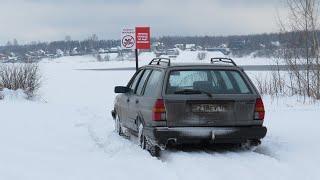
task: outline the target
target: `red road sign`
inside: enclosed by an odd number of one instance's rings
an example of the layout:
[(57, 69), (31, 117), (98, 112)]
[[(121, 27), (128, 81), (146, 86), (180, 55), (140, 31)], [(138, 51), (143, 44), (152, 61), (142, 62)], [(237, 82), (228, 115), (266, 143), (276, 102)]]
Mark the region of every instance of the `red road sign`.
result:
[(136, 27), (136, 48), (139, 49), (150, 49), (150, 27)]

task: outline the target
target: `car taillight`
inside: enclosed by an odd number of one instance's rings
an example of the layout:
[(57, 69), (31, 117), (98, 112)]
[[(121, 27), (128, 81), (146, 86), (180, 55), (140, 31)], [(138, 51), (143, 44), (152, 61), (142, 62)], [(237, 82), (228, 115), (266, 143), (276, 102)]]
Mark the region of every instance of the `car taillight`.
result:
[(254, 119), (257, 120), (264, 120), (265, 114), (264, 106), (263, 102), (261, 98), (258, 98), (256, 101), (255, 108)]
[(154, 121), (162, 121), (166, 120), (166, 111), (163, 99), (159, 99), (155, 102), (152, 112), (152, 117)]

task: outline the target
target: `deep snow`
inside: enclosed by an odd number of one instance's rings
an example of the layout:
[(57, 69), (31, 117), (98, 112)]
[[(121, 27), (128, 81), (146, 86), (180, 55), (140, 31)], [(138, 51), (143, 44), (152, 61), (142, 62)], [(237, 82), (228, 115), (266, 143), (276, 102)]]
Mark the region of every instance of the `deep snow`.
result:
[[(273, 99), (269, 97), (264, 97), (267, 114), (266, 115), (265, 124), (268, 128), (267, 136), (255, 151), (233, 150), (222, 150), (217, 151), (198, 149), (180, 151), (170, 150), (163, 152), (161, 159), (153, 158), (145, 151), (141, 150), (137, 144), (124, 138), (117, 136), (113, 129), (113, 121), (110, 114), (114, 99), (113, 87), (117, 85), (125, 85), (134, 72), (130, 71), (79, 71), (74, 69), (85, 68), (102, 68), (134, 66), (134, 62), (110, 62), (100, 63), (89, 57), (66, 57), (52, 61), (45, 61), (40, 63), (44, 83), (39, 94), (41, 98), (34, 101), (29, 101), (13, 96), (0, 101), (0, 140), (1, 144), (0, 153), (0, 179), (7, 180), (44, 180), (66, 179), (70, 180), (107, 179), (213, 179), (222, 179), (226, 180), (243, 179), (319, 179), (320, 146), (319, 141), (320, 136), (319, 125), (319, 104), (305, 104), (296, 101), (296, 97)], [(146, 59), (150, 56), (145, 54)]]

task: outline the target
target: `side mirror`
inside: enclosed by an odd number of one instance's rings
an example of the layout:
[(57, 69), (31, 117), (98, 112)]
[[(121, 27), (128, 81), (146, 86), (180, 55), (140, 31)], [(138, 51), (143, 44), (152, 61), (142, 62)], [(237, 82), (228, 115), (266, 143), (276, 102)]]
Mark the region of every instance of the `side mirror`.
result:
[(116, 86), (114, 90), (115, 93), (127, 93), (131, 91), (132, 90), (128, 87), (124, 86)]

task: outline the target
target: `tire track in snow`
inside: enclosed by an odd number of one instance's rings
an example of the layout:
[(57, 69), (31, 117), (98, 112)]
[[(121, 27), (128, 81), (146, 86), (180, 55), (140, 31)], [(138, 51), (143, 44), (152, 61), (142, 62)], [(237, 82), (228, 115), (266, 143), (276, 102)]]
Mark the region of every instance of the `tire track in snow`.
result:
[(163, 151), (160, 160), (163, 162), (167, 162), (174, 161), (174, 159), (178, 156), (182, 155), (186, 156), (201, 155), (208, 155), (208, 157), (222, 156), (227, 157), (231, 154), (242, 156), (248, 156), (246, 155), (261, 157), (268, 159), (272, 161), (280, 162), (280, 158), (273, 152), (271, 148), (266, 145), (256, 147), (255, 149), (245, 149), (238, 147), (226, 146), (212, 145), (210, 146), (205, 146), (183, 147), (173, 148)]
[(136, 143), (124, 137), (120, 137), (114, 130), (114, 126), (113, 121), (111, 118), (106, 118), (104, 113), (101, 113), (104, 115), (99, 115), (101, 114), (92, 110), (89, 110), (89, 108), (79, 108), (77, 111), (80, 113), (83, 118), (85, 122), (80, 123), (76, 123), (79, 125), (86, 126), (85, 127), (90, 138), (96, 147), (101, 150), (107, 155), (110, 157), (113, 157), (122, 152), (125, 152), (132, 151), (133, 147), (137, 148), (139, 151), (139, 148)]

